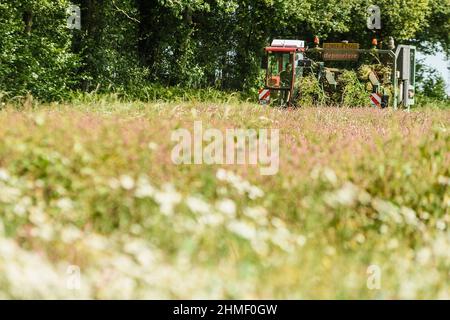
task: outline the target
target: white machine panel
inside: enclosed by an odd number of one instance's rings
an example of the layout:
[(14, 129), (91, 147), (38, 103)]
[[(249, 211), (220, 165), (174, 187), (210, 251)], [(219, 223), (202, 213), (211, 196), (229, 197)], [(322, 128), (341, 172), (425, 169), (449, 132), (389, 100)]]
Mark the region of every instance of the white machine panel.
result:
[(278, 39), (274, 39), (272, 42), (271, 46), (276, 47), (287, 47), (304, 48), (304, 41), (300, 40), (288, 40)]

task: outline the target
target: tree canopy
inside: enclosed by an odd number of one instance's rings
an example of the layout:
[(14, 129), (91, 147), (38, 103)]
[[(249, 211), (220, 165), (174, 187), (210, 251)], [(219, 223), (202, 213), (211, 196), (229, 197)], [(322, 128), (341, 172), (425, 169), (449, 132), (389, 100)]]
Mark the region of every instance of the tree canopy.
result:
[(303, 39), (310, 43), (316, 34), (320, 39), (357, 41), (364, 47), (368, 47), (373, 36), (372, 32), (366, 28), (366, 10), (371, 3), (381, 7), (382, 29), (376, 36), (382, 39), (392, 35), (398, 43), (415, 43), (423, 52), (432, 52), (440, 48), (450, 55), (450, 0), (253, 0), (120, 0), (72, 0), (73, 4), (81, 7), (81, 30), (71, 30), (66, 27), (68, 0), (3, 0), (0, 4), (0, 91), (7, 92), (12, 95), (22, 95), (30, 92), (44, 99), (55, 99), (63, 96), (70, 90), (138, 90), (142, 86), (153, 84), (198, 88), (214, 86), (221, 89), (236, 90), (249, 90), (255, 87), (259, 76), (259, 65), (263, 47), (273, 38)]

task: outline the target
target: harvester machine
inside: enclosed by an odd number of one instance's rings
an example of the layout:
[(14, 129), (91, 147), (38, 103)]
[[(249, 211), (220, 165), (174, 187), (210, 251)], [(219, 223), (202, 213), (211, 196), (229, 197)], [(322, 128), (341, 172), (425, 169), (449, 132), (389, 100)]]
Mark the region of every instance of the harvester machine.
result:
[(396, 108), (410, 108), (414, 103), (415, 81), (415, 62), (416, 50), (414, 46), (400, 45), (395, 48), (391, 37), (386, 49), (378, 49), (377, 40), (372, 40), (372, 49), (360, 49), (359, 43), (350, 43), (346, 41), (320, 44), (319, 38), (315, 37), (312, 47), (305, 46), (305, 41), (299, 40), (284, 40), (276, 39), (266, 48), (262, 66), (266, 71), (264, 88), (259, 91), (259, 102), (264, 105), (295, 107), (305, 104), (349, 105), (368, 106), (379, 108), (391, 107)]

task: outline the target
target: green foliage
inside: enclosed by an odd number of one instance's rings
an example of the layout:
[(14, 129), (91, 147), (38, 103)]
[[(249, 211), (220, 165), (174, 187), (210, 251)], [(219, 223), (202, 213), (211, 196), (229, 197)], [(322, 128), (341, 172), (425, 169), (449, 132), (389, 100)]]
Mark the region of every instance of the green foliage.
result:
[(435, 72), (429, 76), (429, 78), (424, 81), (422, 89), (423, 94), (428, 97), (437, 99), (438, 100), (444, 100), (447, 98), (446, 89), (446, 85), (445, 81), (441, 75), (436, 72)]
[(426, 66), (422, 61), (418, 61), (416, 67), (416, 106), (420, 107), (443, 108), (450, 108), (450, 98), (446, 92), (446, 84), (442, 76), (439, 71), (433, 68)]
[(73, 1), (82, 7), (82, 31), (74, 31), (74, 50), (81, 57), (83, 65), (79, 71), (83, 78), (77, 88), (87, 91), (108, 92), (141, 86), (144, 84), (149, 72), (147, 68), (140, 66), (138, 59), (137, 45), (139, 23), (137, 10), (134, 0), (116, 1), (103, 1), (93, 0), (88, 7), (85, 0)]
[[(273, 38), (289, 38), (304, 39), (310, 46), (314, 35), (333, 41), (345, 40), (360, 42), (362, 47), (369, 47), (373, 33), (366, 28), (366, 10), (369, 3), (365, 0), (333, 1), (299, 0), (244, 0), (240, 1), (208, 0), (157, 1), (137, 0), (112, 1), (90, 0), (72, 0), (82, 8), (82, 30), (67, 30), (66, 25), (68, 0), (47, 1), (27, 0), (3, 0), (0, 5), (0, 76), (1, 90), (11, 96), (23, 96), (30, 92), (42, 100), (52, 100), (67, 96), (71, 90), (93, 91), (102, 93), (119, 92), (137, 92), (142, 88), (156, 84), (166, 87), (204, 88), (211, 87), (224, 90), (243, 91), (247, 94), (254, 94), (260, 85), (260, 59), (263, 54), (262, 48)], [(424, 50), (432, 51), (438, 47), (448, 52), (449, 37), (450, 3), (437, 0), (381, 0), (375, 3), (381, 7), (384, 37), (393, 36), (398, 43), (414, 43)]]
[(439, 100), (447, 100), (446, 84), (444, 79), (438, 70), (425, 66), (421, 60), (417, 65), (417, 70), (416, 80), (418, 87), (417, 92), (422, 95), (429, 98)]
[(341, 104), (345, 106), (367, 106), (369, 101), (369, 95), (363, 83), (360, 82), (357, 75), (355, 71), (345, 70), (339, 77), (339, 84), (341, 87), (341, 94), (338, 95), (341, 97)]
[(450, 99), (448, 98), (441, 100), (442, 99), (431, 98), (427, 96), (425, 96), (419, 92), (420, 93), (416, 95), (414, 108), (418, 108), (439, 109), (450, 109)]
[(87, 93), (81, 91), (73, 92), (69, 98), (69, 101), (80, 103), (93, 103), (104, 100), (116, 103), (117, 102), (130, 102), (138, 100), (145, 102), (157, 101), (162, 102), (214, 102), (218, 103), (229, 102), (238, 102), (250, 98), (239, 92), (230, 92), (209, 88), (192, 89), (181, 87), (167, 87), (158, 84), (154, 85), (141, 87), (135, 90), (128, 88), (117, 89), (113, 94), (98, 94), (97, 92)]
[(301, 78), (300, 83), (300, 89), (298, 103), (299, 106), (306, 106), (321, 105), (325, 104), (327, 98), (323, 89), (320, 83), (314, 75), (308, 75)]
[(71, 33), (65, 28), (67, 1), (63, 0), (53, 1), (35, 1), (27, 0), (23, 1), (9, 0), (0, 3), (0, 61), (0, 90), (6, 92), (8, 96), (23, 95), (30, 92), (42, 99), (59, 99), (65, 96), (70, 88), (77, 83), (76, 69), (79, 64), (78, 57), (71, 52)]
[(336, 77), (337, 84), (336, 88), (331, 87), (324, 81), (320, 82), (315, 75), (308, 75), (301, 78), (299, 85), (300, 90), (299, 93), (298, 105), (303, 106), (307, 106), (331, 104), (333, 105), (350, 107), (355, 106), (367, 106), (369, 103), (369, 92), (366, 87), (360, 76), (356, 71), (350, 70), (345, 70)]
[(450, 30), (450, 1), (434, 0), (429, 0), (429, 13), (426, 20), (416, 34), (414, 38), (413, 43), (419, 47), (422, 52), (433, 53), (439, 50), (444, 50), (448, 57), (450, 54), (450, 32), (447, 31)]

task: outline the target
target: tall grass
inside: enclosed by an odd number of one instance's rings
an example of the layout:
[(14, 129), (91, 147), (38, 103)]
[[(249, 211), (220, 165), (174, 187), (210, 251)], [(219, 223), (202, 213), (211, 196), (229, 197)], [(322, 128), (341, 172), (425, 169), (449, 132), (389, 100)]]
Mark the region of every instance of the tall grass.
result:
[[(308, 108), (291, 110), (264, 108), (253, 104), (203, 103), (124, 103), (115, 99), (73, 104), (40, 105), (20, 111), (8, 106), (0, 114), (0, 298), (367, 298), (449, 298), (450, 238), (449, 225), (450, 145), (450, 111), (429, 109), (410, 113), (364, 108)], [(213, 127), (225, 132), (226, 128), (280, 128), (280, 172), (273, 176), (260, 176), (256, 166), (208, 165), (174, 165), (171, 160), (171, 130), (182, 127), (192, 131), (193, 120), (202, 120), (205, 127)], [(68, 290), (67, 285), (69, 266), (80, 268), (82, 282), (80, 290)], [(381, 272), (381, 287), (376, 291), (367, 287), (368, 267), (377, 265)]]

